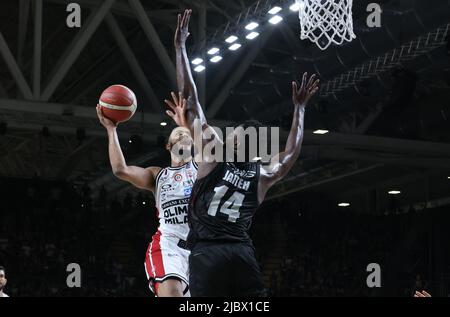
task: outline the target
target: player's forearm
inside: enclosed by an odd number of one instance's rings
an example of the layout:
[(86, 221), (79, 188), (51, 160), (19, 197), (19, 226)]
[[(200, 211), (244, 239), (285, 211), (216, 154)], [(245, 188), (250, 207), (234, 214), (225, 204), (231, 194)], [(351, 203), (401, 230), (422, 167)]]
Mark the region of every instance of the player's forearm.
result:
[(183, 94), (185, 98), (190, 98), (198, 100), (197, 91), (192, 73), (189, 62), (189, 60), (185, 46), (176, 46), (176, 56), (177, 78), (178, 88)]
[(108, 129), (108, 136), (109, 142), (108, 147), (110, 163), (112, 168), (113, 173), (117, 176), (124, 172), (127, 166), (123, 153), (121, 149), (117, 131), (116, 129)]
[(294, 111), (293, 119), (290, 132), (288, 138), (285, 149), (285, 153), (292, 157), (290, 158), (295, 161), (297, 160), (300, 154), (303, 141), (304, 131), (304, 124), (305, 108), (300, 106), (295, 106)]
[(188, 126), (193, 127), (195, 119), (199, 120), (202, 126), (206, 123), (206, 119), (202, 108), (199, 102), (198, 98), (197, 89), (193, 78), (192, 73), (190, 66), (189, 60), (185, 46), (176, 46), (177, 64), (176, 62), (177, 70), (177, 77), (178, 87), (188, 101), (186, 107), (186, 112), (187, 114), (186, 119)]
[(303, 138), (304, 108), (295, 107), (294, 115), (292, 124), (289, 136), (284, 151), (280, 153), (278, 157), (278, 161), (273, 161), (274, 167), (272, 171), (272, 175), (270, 178), (270, 186), (272, 185), (286, 176), (292, 168), (299, 157), (301, 149)]

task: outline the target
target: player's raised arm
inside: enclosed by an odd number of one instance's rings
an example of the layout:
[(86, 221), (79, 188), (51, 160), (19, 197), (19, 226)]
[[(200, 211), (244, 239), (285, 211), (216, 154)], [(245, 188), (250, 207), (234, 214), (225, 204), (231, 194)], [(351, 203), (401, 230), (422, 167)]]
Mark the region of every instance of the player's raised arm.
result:
[[(214, 129), (208, 125), (206, 118), (198, 97), (197, 90), (192, 74), (186, 48), (186, 42), (189, 36), (189, 21), (193, 10), (185, 10), (183, 15), (178, 15), (178, 19), (174, 42), (176, 53), (177, 80), (181, 96), (172, 92), (172, 98), (175, 104), (181, 103), (183, 99), (186, 99), (184, 106), (185, 119), (184, 124), (190, 131), (195, 141), (197, 129), (203, 132), (202, 139), (197, 147), (197, 151), (202, 151), (204, 147), (208, 144), (212, 146), (223, 146), (223, 142)], [(214, 167), (216, 163), (215, 158), (207, 153), (204, 153), (201, 161), (196, 161), (199, 165), (199, 179), (207, 175)], [(174, 110), (169, 104), (166, 99), (166, 103)]]
[(161, 168), (157, 167), (143, 168), (135, 166), (128, 166), (123, 155), (120, 145), (117, 132), (117, 124), (103, 116), (99, 106), (97, 106), (97, 114), (101, 124), (104, 126), (108, 133), (109, 145), (108, 144), (110, 162), (114, 175), (120, 179), (128, 182), (138, 188), (151, 191), (153, 192), (155, 188), (155, 180), (157, 175)]
[(176, 54), (177, 81), (179, 90), (187, 100), (186, 109), (187, 123), (192, 127), (195, 119), (199, 120), (202, 127), (208, 124), (207, 123), (205, 115), (199, 100), (196, 86), (194, 81), (186, 48), (186, 42), (190, 34), (189, 31), (189, 23), (192, 12), (192, 10), (185, 10), (183, 15), (179, 14), (178, 17), (177, 26), (175, 34), (174, 42)]
[(302, 142), (303, 142), (305, 109), (311, 97), (315, 95), (319, 88), (319, 80), (317, 80), (315, 75), (311, 76), (308, 81), (308, 74), (305, 72), (300, 88), (295, 81), (292, 84), (293, 95), (292, 98), (294, 106), (294, 112), (291, 129), (288, 138), (284, 151), (273, 157), (270, 164), (268, 166), (264, 166), (261, 175), (260, 197), (264, 197), (268, 189), (277, 182), (286, 176), (297, 160), (300, 154)]

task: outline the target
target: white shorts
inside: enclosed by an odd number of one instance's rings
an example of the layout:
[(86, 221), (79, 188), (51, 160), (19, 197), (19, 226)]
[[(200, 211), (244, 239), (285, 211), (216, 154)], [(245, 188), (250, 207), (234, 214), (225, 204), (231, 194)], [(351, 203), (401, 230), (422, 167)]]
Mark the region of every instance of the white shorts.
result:
[[(162, 235), (159, 230), (153, 237), (147, 251), (144, 265), (146, 274), (149, 281), (149, 286), (151, 291), (156, 295), (158, 285), (168, 279), (177, 279), (183, 282), (188, 286), (189, 282), (188, 275), (189, 277), (188, 260), (190, 251), (177, 246), (181, 239), (175, 237)], [(188, 293), (188, 287), (185, 288), (184, 293)]]

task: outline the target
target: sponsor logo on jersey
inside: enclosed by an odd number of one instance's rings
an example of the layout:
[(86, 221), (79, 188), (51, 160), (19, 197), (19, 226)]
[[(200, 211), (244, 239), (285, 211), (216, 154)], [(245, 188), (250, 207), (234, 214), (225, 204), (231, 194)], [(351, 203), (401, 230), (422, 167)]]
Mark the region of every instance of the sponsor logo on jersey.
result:
[(162, 194), (175, 191), (177, 188), (177, 186), (170, 184), (166, 184), (161, 186), (161, 194)]
[(159, 182), (161, 183), (165, 183), (167, 181), (168, 177), (169, 176), (162, 176), (161, 178), (160, 176)]
[(181, 182), (183, 181), (183, 177), (181, 173), (177, 173), (173, 176), (173, 180), (176, 182)]
[(188, 198), (185, 198), (181, 199), (176, 199), (165, 203), (160, 206), (164, 209), (169, 208), (175, 206), (185, 205), (187, 206), (189, 202), (189, 200)]
[(184, 187), (192, 187), (194, 184), (195, 183), (191, 180), (187, 180), (189, 181), (184, 181), (183, 184)]
[(250, 179), (256, 176), (256, 172), (254, 171), (242, 170), (235, 168), (234, 168), (232, 172), (234, 174), (239, 176), (240, 177), (244, 179)]
[(184, 190), (184, 194), (187, 198), (188, 197), (191, 195), (192, 191), (192, 187), (185, 187)]

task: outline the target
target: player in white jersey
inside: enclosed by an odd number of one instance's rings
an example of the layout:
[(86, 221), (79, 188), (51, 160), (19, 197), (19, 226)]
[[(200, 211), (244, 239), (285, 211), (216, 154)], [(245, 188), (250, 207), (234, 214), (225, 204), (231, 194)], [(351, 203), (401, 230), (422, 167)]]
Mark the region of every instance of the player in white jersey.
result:
[(186, 241), (189, 230), (187, 218), (188, 205), (193, 185), (197, 176), (197, 165), (191, 161), (181, 166), (161, 169), (156, 178), (155, 195), (156, 207), (158, 211), (158, 216), (160, 224), (157, 232), (153, 237), (147, 251), (147, 255), (145, 261), (145, 270), (150, 283), (150, 288), (159, 295), (158, 289), (167, 281), (174, 280), (182, 281), (184, 284), (183, 294), (187, 293), (188, 279), (188, 260), (190, 252), (187, 249)]
[[(114, 175), (120, 179), (128, 182), (141, 189), (148, 190), (154, 193), (160, 225), (148, 248), (144, 265), (150, 288), (157, 297), (183, 297), (188, 291), (188, 262), (189, 252), (186, 246), (186, 240), (189, 229), (187, 221), (188, 203), (194, 182), (197, 176), (197, 165), (192, 162), (191, 152), (193, 141), (189, 130), (185, 128), (177, 128), (172, 131), (166, 148), (171, 154), (171, 167), (166, 168), (156, 167), (143, 168), (135, 166), (128, 166), (123, 155), (120, 145), (117, 132), (117, 124), (104, 117), (97, 105), (97, 112), (100, 122), (107, 129), (109, 141), (109, 157)], [(166, 112), (179, 126), (183, 113)], [(173, 102), (177, 103), (179, 99), (175, 98)]]

